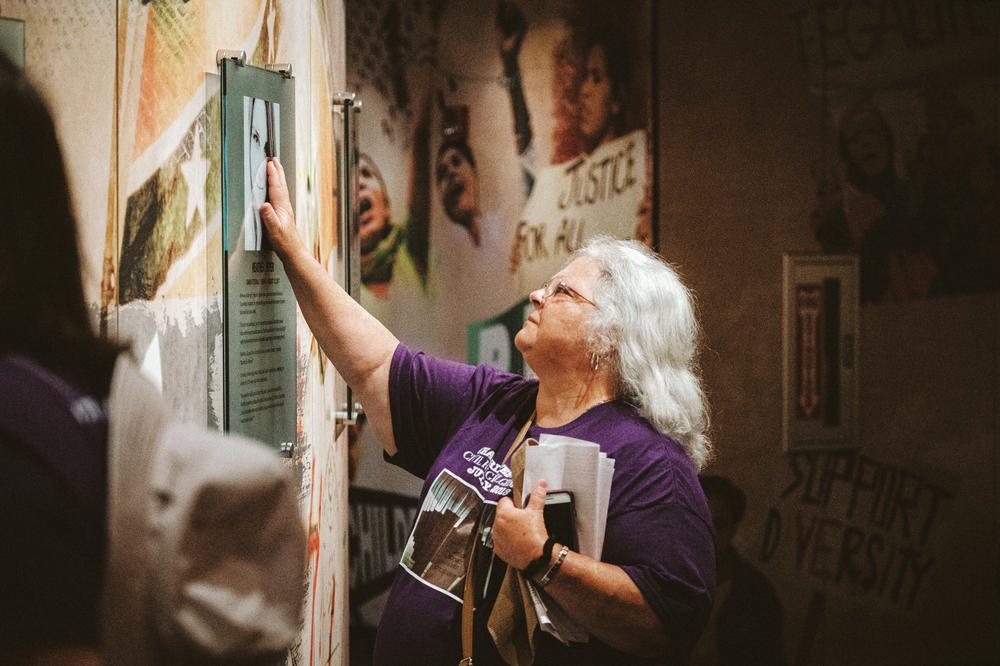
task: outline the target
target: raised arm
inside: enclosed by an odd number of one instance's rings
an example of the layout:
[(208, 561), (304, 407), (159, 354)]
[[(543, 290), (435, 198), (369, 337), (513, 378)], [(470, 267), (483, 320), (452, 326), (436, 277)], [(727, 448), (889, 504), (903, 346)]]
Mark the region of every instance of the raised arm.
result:
[(342, 289), (312, 255), (297, 233), (283, 168), (277, 160), (268, 160), (267, 169), (269, 203), (263, 203), (260, 213), (272, 247), (283, 263), (297, 300), (308, 325), (324, 351), (364, 405), (366, 415), (385, 451), (391, 456), (396, 453), (389, 407), (388, 389), (389, 367), (398, 342), (395, 336)]
[(518, 60), (521, 46), (527, 30), (527, 22), (521, 9), (515, 3), (502, 0), (498, 2), (496, 22), (498, 33), (498, 44), (511, 105), (518, 154), (523, 155), (533, 140), (529, 112), (524, 96), (522, 79)]

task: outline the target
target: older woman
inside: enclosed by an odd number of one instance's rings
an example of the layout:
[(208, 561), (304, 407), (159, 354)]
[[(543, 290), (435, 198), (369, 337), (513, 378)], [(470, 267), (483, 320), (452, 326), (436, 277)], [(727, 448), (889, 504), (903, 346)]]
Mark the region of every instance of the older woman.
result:
[[(477, 556), (473, 642), (476, 664), (503, 663), (487, 627), (506, 565), (528, 573), (593, 637), (588, 643), (566, 646), (544, 633), (534, 637), (535, 664), (683, 662), (707, 619), (714, 582), (714, 556), (710, 514), (696, 474), (708, 455), (705, 405), (694, 365), (697, 326), (688, 293), (671, 269), (636, 242), (594, 240), (544, 286), (531, 294), (534, 311), (515, 340), (538, 380), (428, 357), (406, 347), (332, 281), (296, 234), (281, 166), (271, 161), (268, 168), (271, 200), (260, 211), (273, 246), (283, 261), (307, 321), (340, 372), (359, 395), (388, 460), (424, 478), (420, 512), (404, 552), (380, 625), (375, 658), (376, 663), (453, 664), (460, 658), (463, 597), (471, 552), (492, 545), (495, 558)], [(595, 442), (616, 462), (602, 560), (596, 561), (549, 539), (543, 522), (544, 482), (535, 487), (525, 508), (516, 508), (508, 497), (513, 483), (507, 456), (523, 439), (551, 432)]]

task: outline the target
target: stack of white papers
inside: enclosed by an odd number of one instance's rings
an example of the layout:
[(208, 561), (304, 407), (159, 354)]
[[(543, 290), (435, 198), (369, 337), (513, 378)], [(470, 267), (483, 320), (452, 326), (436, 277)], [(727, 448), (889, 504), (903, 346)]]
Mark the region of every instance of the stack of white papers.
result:
[(546, 594), (529, 581), (528, 588), (538, 619), (539, 625), (544, 631), (552, 635), (567, 645), (571, 642), (583, 643), (589, 640), (589, 634), (566, 614), (559, 605)]
[[(596, 560), (601, 558), (614, 464), (614, 460), (606, 456), (595, 443), (562, 436), (543, 434), (538, 441), (528, 440), (525, 455), (525, 466), (523, 483), (524, 503), (537, 482), (542, 479), (546, 480), (548, 490), (570, 490), (574, 497), (579, 552)], [(570, 619), (552, 599), (529, 583), (541, 628), (565, 643), (569, 641), (587, 641), (587, 633)]]

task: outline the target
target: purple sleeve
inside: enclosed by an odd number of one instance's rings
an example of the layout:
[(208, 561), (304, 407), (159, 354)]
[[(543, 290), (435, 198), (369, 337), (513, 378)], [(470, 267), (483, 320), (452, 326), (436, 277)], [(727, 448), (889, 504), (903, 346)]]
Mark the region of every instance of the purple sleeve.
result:
[(398, 453), (385, 459), (422, 479), (444, 445), (476, 408), (494, 389), (522, 379), (487, 366), (474, 366), (441, 359), (410, 350), (400, 343), (395, 352), (390, 368), (389, 387), (390, 409), (393, 426), (393, 433)]
[(635, 465), (620, 458), (616, 462), (616, 482), (619, 475), (618, 463), (623, 462), (621, 491), (612, 497), (602, 559), (620, 566), (634, 582), (673, 639), (686, 644), (677, 646), (686, 651), (688, 638), (699, 635), (708, 616), (715, 585), (714, 545), (708, 510), (695, 473), (687, 464), (662, 459), (650, 464)]

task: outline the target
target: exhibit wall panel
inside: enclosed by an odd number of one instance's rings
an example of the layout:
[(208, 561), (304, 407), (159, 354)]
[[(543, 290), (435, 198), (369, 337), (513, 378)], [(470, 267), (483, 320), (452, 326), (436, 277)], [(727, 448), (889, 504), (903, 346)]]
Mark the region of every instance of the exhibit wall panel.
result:
[[(585, 240), (598, 234), (652, 242), (653, 161), (654, 141), (651, 120), (653, 2), (632, 2), (628, 13), (607, 2), (489, 2), (388, 3), (371, 0), (346, 1), (348, 83), (364, 103), (359, 131), (362, 173), (378, 174), (360, 187), (362, 304), (410, 347), (450, 359), (489, 363), (503, 370), (524, 370), (508, 327), (493, 325), (513, 310), (522, 316), (529, 292), (554, 275)], [(616, 75), (596, 96), (586, 75), (588, 60)]]
[[(216, 55), (219, 49), (244, 50), (249, 66), (288, 63), (296, 80), (294, 164), (296, 212), (300, 231), (328, 269), (336, 275), (335, 153), (329, 100), (332, 92), (343, 86), (343, 3), (339, 0), (236, 0), (224, 3), (123, 0), (82, 0), (73, 4), (49, 0), (3, 1), (0, 15), (25, 21), (26, 71), (50, 103), (65, 156), (80, 230), (86, 297), (97, 327), (109, 336), (129, 342), (146, 375), (157, 384), (178, 418), (222, 430), (224, 365), (221, 94)], [(296, 441), (287, 463), (300, 480), (301, 517), (308, 531), (308, 577), (303, 586), (303, 615), (300, 638), (289, 654), (288, 663), (346, 663), (347, 634), (347, 572), (347, 436), (336, 427), (337, 408), (346, 398), (346, 389), (297, 312), (295, 384)]]
[(114, 202), (108, 186), (110, 173), (114, 170), (115, 72), (115, 0), (90, 0), (86, 2), (66, 3), (55, 0), (5, 0), (0, 7), (0, 16), (24, 21), (25, 41), (25, 71), (48, 101), (60, 141), (80, 230), (85, 292), (89, 302), (97, 303), (100, 284), (100, 271), (103, 258), (103, 237)]

